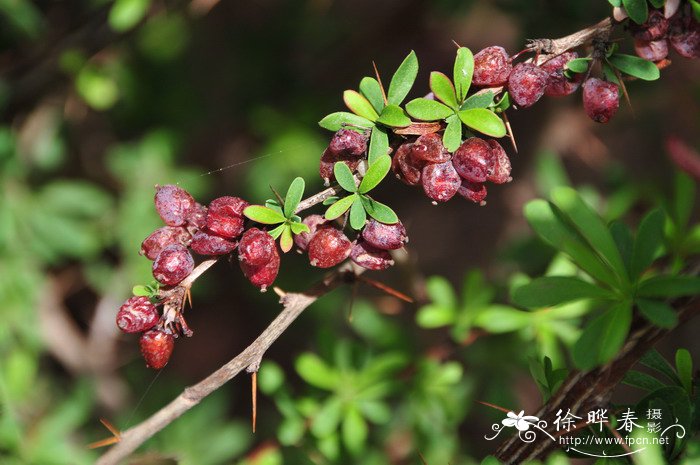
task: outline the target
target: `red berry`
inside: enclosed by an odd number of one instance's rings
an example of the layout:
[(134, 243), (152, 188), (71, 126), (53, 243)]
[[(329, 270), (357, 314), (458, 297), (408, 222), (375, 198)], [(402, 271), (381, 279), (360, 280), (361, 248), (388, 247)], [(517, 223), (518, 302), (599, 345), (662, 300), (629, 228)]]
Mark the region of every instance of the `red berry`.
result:
[(481, 183), (472, 183), (465, 180), (462, 184), (458, 190), (458, 194), (466, 199), (476, 203), (478, 203), (482, 206), (486, 204), (485, 199), (487, 195), (487, 190), (485, 184)]
[(513, 69), (508, 79), (508, 90), (512, 99), (519, 107), (524, 108), (531, 106), (539, 100), (544, 93), (548, 83), (549, 74), (539, 67), (531, 63), (519, 63)]
[(421, 171), (423, 164), (412, 157), (412, 148), (413, 144), (409, 142), (405, 142), (399, 146), (392, 160), (392, 169), (399, 179), (409, 185), (416, 185), (420, 182), (421, 176)]
[(344, 152), (349, 156), (358, 157), (363, 156), (367, 148), (367, 139), (364, 135), (349, 129), (341, 129), (335, 133), (329, 144), (329, 149), (337, 154)]
[(665, 36), (669, 28), (669, 21), (660, 10), (652, 10), (649, 14), (647, 21), (641, 25), (637, 25), (636, 23), (630, 22), (630, 27), (633, 33), (635, 39), (646, 41), (650, 41), (657, 40)]
[(212, 201), (209, 206), (206, 217), (206, 228), (211, 232), (217, 235), (230, 239), (234, 239), (241, 235), (244, 229), (244, 222), (243, 211), (249, 204), (244, 200), (237, 197), (226, 196), (218, 198)]
[(163, 186), (156, 186), (155, 202), (156, 210), (165, 223), (170, 226), (181, 226), (185, 224), (187, 217), (195, 206), (195, 202), (191, 195), (183, 189), (175, 185), (167, 185)]
[(567, 51), (548, 60), (540, 66), (549, 76), (547, 85), (545, 89), (545, 95), (555, 97), (568, 95), (577, 90), (583, 77), (583, 74), (576, 74), (572, 80), (569, 80), (564, 73), (566, 64), (570, 61), (577, 58), (578, 54), (572, 51)]
[(491, 149), (492, 168), (488, 177), (487, 180), (498, 184), (502, 184), (511, 181), (511, 164), (510, 160), (502, 146), (495, 139), (489, 139), (487, 142)]
[(174, 347), (174, 337), (170, 334), (158, 329), (152, 329), (141, 336), (139, 343), (142, 355), (146, 362), (147, 367), (158, 370), (163, 368), (168, 362)]
[(362, 238), (373, 247), (384, 250), (393, 250), (402, 248), (408, 241), (406, 230), (400, 221), (394, 224), (387, 224), (379, 222), (371, 218), (362, 231)]
[(276, 253), (276, 242), (268, 232), (257, 228), (250, 228), (242, 236), (238, 247), (239, 259), (248, 265), (255, 266), (260, 266), (270, 261)]
[(145, 256), (151, 260), (155, 260), (158, 255), (163, 249), (169, 245), (176, 244), (188, 245), (193, 237), (190, 234), (185, 228), (181, 227), (165, 226), (157, 229), (152, 233), (142, 242), (140, 254)]
[(689, 17), (675, 19), (672, 30), (669, 34), (669, 41), (678, 54), (687, 58), (700, 58), (700, 23)]
[(191, 273), (194, 268), (194, 261), (190, 253), (186, 247), (180, 244), (176, 244), (168, 246), (162, 250), (153, 263), (153, 276), (161, 283), (167, 285), (175, 285), (179, 283)]
[(309, 242), (308, 247), (308, 253), (311, 265), (321, 268), (330, 268), (342, 262), (349, 256), (351, 248), (351, 243), (342, 231), (334, 228), (327, 228), (317, 231)]
[(230, 254), (237, 247), (238, 242), (234, 240), (230, 240), (223, 237), (211, 234), (205, 231), (199, 230), (194, 235), (190, 247), (196, 254), (210, 256)]
[(452, 159), (452, 163), (456, 171), (462, 178), (472, 182), (485, 182), (492, 169), (493, 163), (491, 146), (485, 140), (475, 137), (471, 137), (462, 143), (462, 144), (455, 152)]
[(450, 160), (451, 156), (444, 146), (440, 135), (436, 133), (430, 133), (421, 136), (411, 145), (411, 156), (413, 160), (431, 163), (443, 163)]
[(594, 78), (589, 78), (583, 85), (583, 99), (584, 109), (587, 115), (593, 120), (600, 123), (607, 123), (614, 115), (618, 109), (619, 105), (619, 91), (618, 86), (613, 83)]
[(353, 262), (362, 267), (371, 270), (383, 270), (388, 268), (394, 264), (390, 254), (385, 250), (376, 248), (364, 241), (359, 241), (352, 246), (350, 254), (350, 257)]
[(501, 46), (492, 46), (479, 51), (474, 57), (474, 69), (472, 83), (479, 86), (500, 86), (506, 83), (511, 72), (512, 68), (507, 52)]
[(200, 230), (206, 228), (206, 222), (207, 208), (199, 203), (196, 203), (195, 206), (190, 213), (187, 218), (187, 222), (189, 227)]
[(118, 328), (126, 333), (133, 333), (142, 332), (150, 329), (158, 323), (160, 316), (156, 308), (146, 296), (136, 296), (128, 299), (120, 308), (117, 314), (116, 321)]
[(668, 41), (665, 39), (650, 41), (646, 41), (638, 39), (635, 39), (634, 44), (636, 54), (642, 58), (650, 61), (657, 62), (662, 60), (668, 56)]
[(331, 227), (325, 217), (321, 215), (314, 214), (304, 218), (302, 222), (309, 227), (310, 231), (308, 232), (303, 232), (294, 236), (294, 244), (302, 251), (306, 251), (310, 240), (314, 236), (318, 229), (325, 227)]
[(335, 179), (334, 174), (334, 166), (336, 162), (343, 162), (347, 164), (350, 170), (354, 172), (357, 168), (361, 159), (362, 158), (347, 155), (347, 152), (336, 152), (327, 147), (320, 160), (319, 167), (319, 173), (322, 179), (327, 183)]
[(445, 202), (454, 196), (461, 183), (461, 179), (453, 166), (452, 161), (439, 164), (431, 164), (426, 166), (422, 172), (422, 180), (424, 191), (428, 197), (436, 201)]
[(274, 250), (274, 254), (268, 262), (262, 265), (258, 266), (251, 265), (243, 261), (240, 262), (241, 268), (247, 279), (255, 286), (259, 287), (264, 293), (268, 286), (272, 285), (278, 273), (280, 264), (280, 257), (275, 248)]

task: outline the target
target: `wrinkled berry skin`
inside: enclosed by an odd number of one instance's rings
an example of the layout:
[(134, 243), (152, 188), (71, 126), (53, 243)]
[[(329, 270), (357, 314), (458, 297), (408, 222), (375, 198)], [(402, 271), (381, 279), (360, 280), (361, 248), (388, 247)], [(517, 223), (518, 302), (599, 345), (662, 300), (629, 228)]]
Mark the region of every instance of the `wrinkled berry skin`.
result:
[(416, 185), (420, 183), (421, 177), (421, 171), (424, 163), (413, 159), (412, 152), (413, 143), (409, 142), (405, 142), (399, 146), (394, 155), (392, 161), (392, 169), (393, 171), (401, 181), (409, 185)]
[(362, 231), (362, 238), (370, 245), (376, 248), (384, 250), (393, 250), (402, 248), (408, 241), (406, 230), (404, 226), (400, 221), (393, 224), (387, 224), (379, 222), (371, 218)]
[(159, 370), (166, 366), (173, 351), (174, 347), (174, 336), (158, 329), (152, 329), (141, 336), (139, 343), (142, 355), (146, 362), (147, 367), (154, 369)]
[(618, 109), (619, 105), (619, 91), (618, 86), (613, 83), (594, 78), (589, 78), (583, 85), (583, 99), (584, 109), (587, 115), (594, 121), (601, 123), (607, 123), (614, 115)]
[(650, 41), (657, 40), (665, 36), (669, 28), (669, 21), (660, 10), (651, 10), (649, 14), (647, 21), (640, 25), (638, 25), (630, 20), (629, 24), (635, 39), (646, 41)]
[(686, 17), (675, 20), (673, 25), (672, 30), (669, 34), (669, 41), (676, 52), (680, 55), (686, 58), (700, 58), (700, 23), (691, 18)]
[(501, 46), (492, 46), (479, 51), (474, 57), (474, 69), (472, 83), (478, 86), (500, 86), (506, 83), (511, 72), (512, 68), (507, 52)]
[(237, 197), (226, 196), (215, 199), (210, 203), (206, 217), (206, 229), (212, 233), (228, 239), (234, 239), (241, 235), (244, 229), (244, 222), (243, 211), (249, 204), (244, 200)]
[(280, 264), (280, 258), (276, 249), (274, 249), (274, 253), (268, 262), (262, 265), (257, 266), (248, 264), (244, 260), (239, 263), (246, 278), (255, 286), (260, 288), (262, 292), (265, 292), (268, 286), (272, 285), (278, 273)]
[(334, 166), (336, 162), (343, 162), (349, 167), (352, 172), (355, 172), (362, 158), (349, 155), (344, 151), (338, 152), (332, 151), (329, 146), (324, 152), (320, 160), (319, 167), (319, 173), (322, 179), (327, 182), (335, 179), (334, 172)]
[(190, 247), (192, 251), (200, 255), (211, 256), (225, 255), (234, 251), (238, 245), (237, 241), (227, 239), (223, 237), (211, 234), (205, 231), (199, 230), (194, 235)]
[(349, 129), (341, 129), (335, 133), (329, 144), (329, 149), (337, 154), (344, 152), (350, 156), (359, 157), (363, 156), (367, 149), (367, 139), (364, 135)]
[(452, 162), (427, 165), (422, 172), (422, 178), (423, 188), (426, 195), (433, 200), (439, 202), (446, 202), (454, 196), (461, 184), (461, 180), (459, 175), (453, 166)]
[(485, 201), (487, 194), (487, 190), (485, 184), (481, 183), (472, 183), (464, 180), (458, 190), (458, 194), (468, 200), (481, 205), (485, 205)]
[(156, 280), (165, 285), (176, 285), (188, 276), (194, 268), (194, 261), (189, 251), (185, 246), (179, 244), (176, 244), (165, 247), (153, 262), (153, 275)]
[(634, 42), (635, 51), (638, 56), (649, 61), (657, 62), (662, 60), (667, 57), (669, 51), (668, 46), (668, 41), (664, 39), (652, 41), (645, 41), (637, 39)]
[(160, 316), (156, 308), (146, 296), (135, 296), (128, 299), (120, 308), (117, 314), (116, 321), (118, 328), (126, 333), (136, 333), (146, 331), (150, 329), (158, 323)]
[(353, 262), (362, 267), (369, 270), (384, 270), (392, 266), (394, 263), (388, 251), (376, 248), (364, 241), (359, 241), (352, 246), (350, 254), (350, 257)]
[(452, 163), (456, 171), (462, 178), (472, 182), (482, 183), (486, 181), (492, 170), (493, 161), (491, 148), (485, 140), (475, 137), (471, 137), (462, 143), (462, 144), (455, 152), (453, 156)]
[(330, 268), (342, 262), (349, 257), (351, 247), (351, 243), (342, 231), (334, 228), (327, 228), (317, 231), (308, 244), (308, 253), (311, 265), (321, 268)]
[(177, 244), (188, 245), (193, 238), (188, 231), (182, 227), (165, 226), (157, 229), (142, 242), (140, 254), (145, 256), (151, 260), (155, 260), (159, 253), (166, 247), (173, 244)]
[(509, 158), (500, 143), (493, 139), (488, 139), (487, 142), (491, 150), (491, 168), (490, 173), (487, 178), (487, 180), (496, 184), (502, 184), (512, 181), (511, 175), (511, 163)]
[(541, 69), (548, 73), (548, 83), (545, 89), (545, 95), (552, 97), (557, 97), (569, 95), (578, 89), (583, 78), (583, 74), (576, 74), (572, 80), (569, 80), (564, 73), (566, 64), (572, 60), (578, 58), (578, 53), (567, 51), (550, 59), (541, 65)]
[(250, 228), (242, 236), (238, 246), (239, 260), (251, 266), (260, 266), (270, 261), (276, 252), (276, 244), (274, 239), (266, 231), (255, 228)]
[(320, 228), (331, 227), (328, 221), (321, 215), (314, 214), (304, 218), (302, 222), (309, 227), (310, 231), (308, 232), (303, 232), (294, 236), (294, 242), (300, 251), (304, 252), (308, 249), (308, 244), (311, 239)]
[(196, 203), (195, 206), (187, 217), (187, 221), (188, 227), (194, 228), (196, 230), (200, 230), (206, 228), (206, 222), (207, 208), (199, 203)]
[(512, 99), (519, 107), (523, 108), (530, 107), (540, 99), (544, 93), (549, 81), (549, 74), (539, 67), (531, 63), (519, 63), (513, 69), (508, 79), (508, 90)]
[(188, 216), (195, 206), (195, 202), (192, 196), (185, 190), (175, 185), (167, 185), (163, 186), (156, 186), (155, 202), (156, 210), (166, 225), (173, 226), (181, 226), (185, 224)]
[(441, 135), (434, 133), (430, 133), (421, 136), (415, 141), (411, 147), (411, 151), (410, 156), (415, 160), (428, 163), (443, 163), (449, 161), (451, 157), (450, 153), (446, 149), (443, 144)]

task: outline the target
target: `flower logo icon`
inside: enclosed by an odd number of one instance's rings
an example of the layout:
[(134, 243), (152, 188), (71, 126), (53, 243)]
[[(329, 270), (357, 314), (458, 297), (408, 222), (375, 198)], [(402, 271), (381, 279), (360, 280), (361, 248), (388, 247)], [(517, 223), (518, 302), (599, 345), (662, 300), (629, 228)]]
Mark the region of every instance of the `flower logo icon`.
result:
[(520, 432), (529, 430), (530, 426), (540, 420), (535, 416), (524, 416), (524, 410), (518, 413), (517, 415), (511, 411), (507, 413), (507, 418), (502, 420), (502, 424), (507, 427), (516, 427)]

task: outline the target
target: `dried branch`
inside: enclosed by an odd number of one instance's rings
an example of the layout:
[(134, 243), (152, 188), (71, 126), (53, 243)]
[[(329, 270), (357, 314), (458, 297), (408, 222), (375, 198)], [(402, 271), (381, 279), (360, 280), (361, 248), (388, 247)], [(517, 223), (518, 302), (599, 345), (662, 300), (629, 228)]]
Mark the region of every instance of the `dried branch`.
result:
[(534, 39), (529, 41), (528, 45), (528, 49), (544, 55), (540, 57), (539, 63), (545, 62), (548, 56), (561, 54), (568, 50), (582, 46), (596, 40), (606, 40), (609, 38), (613, 25), (612, 19), (608, 17), (596, 24), (567, 36), (556, 39)]

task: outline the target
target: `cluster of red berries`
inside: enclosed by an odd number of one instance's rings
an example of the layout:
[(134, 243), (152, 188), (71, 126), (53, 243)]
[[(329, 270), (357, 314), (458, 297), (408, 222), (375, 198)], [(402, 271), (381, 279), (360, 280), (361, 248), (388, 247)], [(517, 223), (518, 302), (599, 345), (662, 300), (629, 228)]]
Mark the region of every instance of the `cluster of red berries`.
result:
[(334, 134), (328, 146), (324, 152), (320, 160), (319, 173), (325, 184), (329, 185), (330, 181), (334, 180), (334, 176), (333, 171), (335, 163), (340, 162), (347, 164), (351, 171), (355, 172), (358, 168), (361, 162), (366, 158), (367, 146), (367, 136), (356, 131), (348, 129), (341, 129)]
[(640, 25), (631, 23), (630, 29), (634, 37), (635, 51), (639, 57), (658, 63), (666, 59), (669, 53), (669, 45), (680, 55), (686, 58), (700, 58), (700, 25), (693, 16), (689, 5), (674, 11), (668, 11), (652, 10), (646, 22)]

